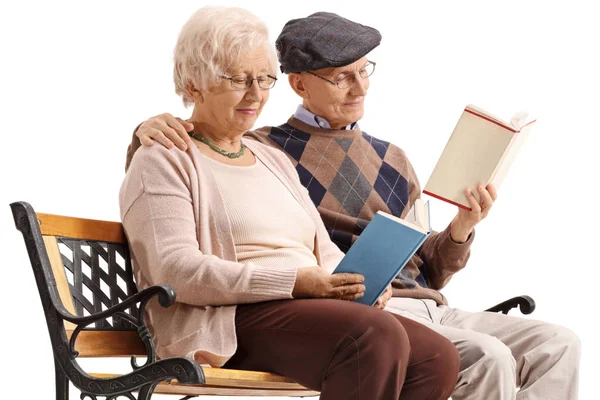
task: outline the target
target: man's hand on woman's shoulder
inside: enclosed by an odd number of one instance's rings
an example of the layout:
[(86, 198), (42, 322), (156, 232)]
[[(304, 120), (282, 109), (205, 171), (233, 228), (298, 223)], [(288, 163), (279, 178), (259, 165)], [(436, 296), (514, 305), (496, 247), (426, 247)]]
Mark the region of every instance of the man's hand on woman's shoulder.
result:
[(194, 127), (191, 123), (187, 122), (168, 113), (164, 113), (150, 118), (138, 126), (135, 133), (143, 146), (152, 146), (156, 141), (169, 149), (175, 145), (183, 151), (187, 150), (188, 146), (193, 146), (193, 142), (187, 132), (192, 131)]

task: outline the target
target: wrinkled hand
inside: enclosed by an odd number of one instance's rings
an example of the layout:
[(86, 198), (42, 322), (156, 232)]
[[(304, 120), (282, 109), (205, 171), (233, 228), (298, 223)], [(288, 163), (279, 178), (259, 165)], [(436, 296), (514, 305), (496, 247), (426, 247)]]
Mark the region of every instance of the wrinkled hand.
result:
[(359, 274), (343, 273), (335, 274), (331, 275), (319, 267), (302, 267), (298, 269), (295, 283), (292, 294), (293, 298), (331, 298), (345, 300), (352, 300), (360, 298), (364, 296), (365, 286), (360, 283), (364, 281), (364, 276)]
[(145, 121), (140, 125), (135, 133), (143, 146), (150, 146), (157, 142), (168, 148), (172, 148), (175, 145), (183, 151), (187, 150), (188, 146), (194, 146), (193, 142), (187, 132), (193, 130), (193, 124), (187, 122), (175, 117), (168, 113), (164, 113), (153, 117)]
[(389, 285), (379, 298), (374, 306), (375, 307), (380, 309), (384, 309), (387, 303), (392, 296), (392, 287), (393, 286)]
[(451, 236), (453, 240), (460, 243), (466, 241), (476, 225), (487, 216), (497, 197), (497, 193), (493, 184), (489, 184), (486, 188), (482, 185), (477, 186), (480, 199), (479, 203), (469, 188), (465, 190), (465, 195), (471, 208), (471, 211), (460, 208), (457, 215), (451, 223), (450, 227)]

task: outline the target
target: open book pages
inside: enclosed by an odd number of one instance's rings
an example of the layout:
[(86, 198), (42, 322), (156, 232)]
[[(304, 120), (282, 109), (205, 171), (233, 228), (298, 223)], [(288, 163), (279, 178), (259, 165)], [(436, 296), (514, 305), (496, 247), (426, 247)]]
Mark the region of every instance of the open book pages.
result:
[(415, 202), (407, 214), (404, 219), (399, 218), (390, 214), (380, 211), (377, 213), (385, 217), (389, 218), (423, 233), (427, 233), (431, 230), (430, 225), (430, 221), (429, 202), (419, 198)]
[(470, 104), (466, 106), (465, 111), (470, 112), (483, 117), (511, 130), (517, 132), (530, 123), (534, 122), (534, 119), (525, 112), (524, 111), (520, 111), (514, 114), (509, 123), (491, 114), (476, 106)]

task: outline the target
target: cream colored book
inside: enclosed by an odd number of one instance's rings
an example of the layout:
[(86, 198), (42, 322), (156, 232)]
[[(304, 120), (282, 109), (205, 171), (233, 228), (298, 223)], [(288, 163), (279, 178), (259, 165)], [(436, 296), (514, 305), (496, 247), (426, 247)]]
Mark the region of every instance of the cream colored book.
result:
[(517, 112), (508, 123), (473, 105), (468, 105), (463, 112), (424, 189), (423, 193), (469, 210), (471, 209), (464, 193), (465, 189), (470, 188), (479, 202), (479, 195), (477, 189), (478, 184), (487, 185), (491, 182), (498, 189), (523, 143), (533, 128), (535, 122), (524, 112)]

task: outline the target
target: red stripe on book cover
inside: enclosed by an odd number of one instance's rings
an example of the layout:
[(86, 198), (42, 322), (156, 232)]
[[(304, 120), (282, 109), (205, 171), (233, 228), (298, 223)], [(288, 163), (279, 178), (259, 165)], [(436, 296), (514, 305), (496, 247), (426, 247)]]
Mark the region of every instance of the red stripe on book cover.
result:
[[(480, 114), (468, 109), (463, 110), (465, 111), (493, 123), (506, 129), (514, 133), (517, 133), (521, 130), (517, 130), (511, 127), (509, 127), (505, 125), (487, 117), (481, 114)], [(521, 129), (531, 124), (537, 120), (534, 120), (521, 127)]]
[(428, 195), (430, 196), (446, 202), (459, 207), (466, 210), (471, 211), (472, 209), (461, 204), (448, 199), (430, 192), (426, 190), (424, 190), (423, 193)]

